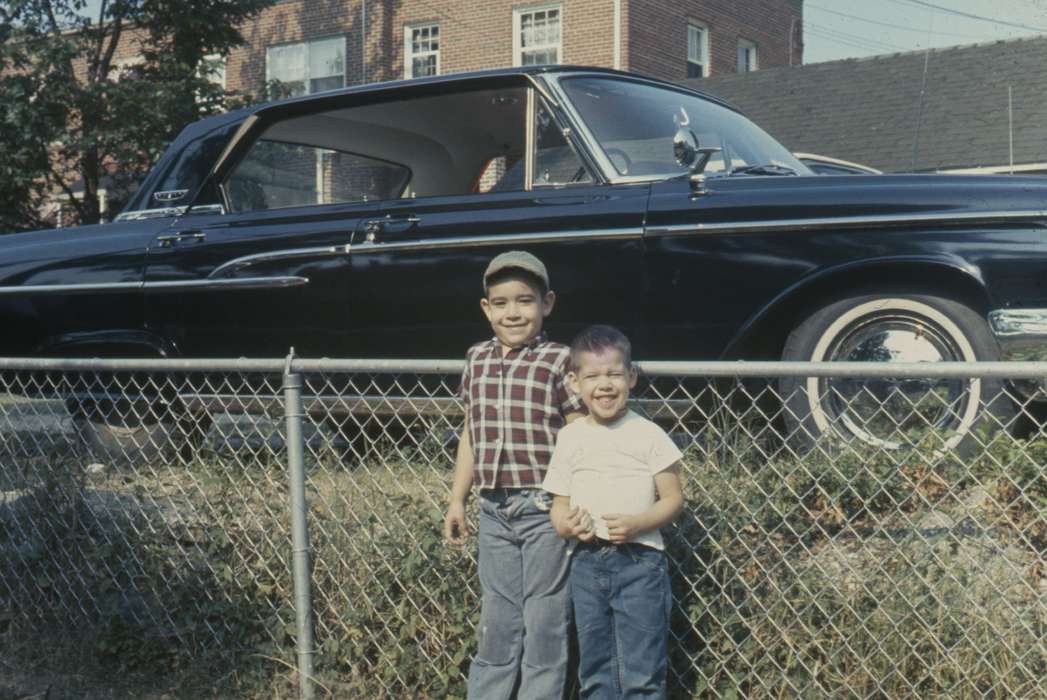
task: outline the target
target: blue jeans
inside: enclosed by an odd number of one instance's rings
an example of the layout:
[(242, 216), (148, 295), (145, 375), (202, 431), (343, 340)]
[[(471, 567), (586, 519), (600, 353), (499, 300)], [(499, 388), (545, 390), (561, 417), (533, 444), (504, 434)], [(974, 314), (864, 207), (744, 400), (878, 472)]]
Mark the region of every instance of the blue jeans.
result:
[(666, 698), (667, 638), (672, 599), (665, 554), (661, 551), (642, 545), (587, 544), (578, 546), (574, 553), (570, 576), (579, 647), (579, 674), (582, 699)]
[(478, 649), (469, 670), (468, 695), (475, 700), (509, 700), (516, 690), (518, 699), (559, 700), (563, 695), (567, 669), (570, 596), (568, 573), (569, 558), (564, 540), (557, 535), (551, 524), (548, 511), (551, 499), (542, 489), (494, 489), (481, 492), (479, 531), (479, 572), (482, 589), (482, 606), (478, 637)]

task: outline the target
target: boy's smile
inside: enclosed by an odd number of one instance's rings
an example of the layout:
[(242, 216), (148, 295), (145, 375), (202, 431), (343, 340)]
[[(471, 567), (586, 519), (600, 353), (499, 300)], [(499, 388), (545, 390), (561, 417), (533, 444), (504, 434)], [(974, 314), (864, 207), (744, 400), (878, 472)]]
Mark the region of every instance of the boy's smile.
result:
[(624, 357), (618, 349), (609, 349), (598, 353), (583, 351), (577, 354), (577, 368), (570, 376), (571, 389), (580, 396), (583, 402), (588, 409), (590, 418), (596, 423), (606, 425), (613, 423), (626, 412), (630, 390), (636, 386), (637, 374), (631, 367), (627, 367)]
[(509, 350), (520, 347), (539, 335), (542, 331), (544, 318), (551, 313), (556, 298), (551, 290), (544, 295), (521, 279), (511, 278), (490, 286), (486, 297), (481, 300), (481, 306), (504, 350)]

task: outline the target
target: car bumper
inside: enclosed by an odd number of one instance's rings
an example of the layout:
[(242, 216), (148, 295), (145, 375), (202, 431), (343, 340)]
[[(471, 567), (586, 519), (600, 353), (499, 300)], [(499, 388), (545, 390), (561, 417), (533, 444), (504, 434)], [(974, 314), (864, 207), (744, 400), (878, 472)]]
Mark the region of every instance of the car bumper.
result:
[[(1000, 346), (1002, 359), (1009, 361), (1047, 361), (1047, 309), (1006, 309), (989, 312), (988, 319), (990, 328)], [(1047, 400), (1047, 378), (1038, 381), (1028, 380), (1015, 383), (1015, 387), (1028, 398), (1032, 398), (1040, 401)]]

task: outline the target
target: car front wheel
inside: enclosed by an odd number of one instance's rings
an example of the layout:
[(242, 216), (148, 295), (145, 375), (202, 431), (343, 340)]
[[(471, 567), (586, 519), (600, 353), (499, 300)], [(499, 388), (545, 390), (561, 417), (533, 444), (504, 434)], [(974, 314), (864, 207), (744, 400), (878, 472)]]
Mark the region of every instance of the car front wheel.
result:
[[(787, 377), (780, 381), (788, 432), (793, 441), (807, 444), (827, 436), (886, 449), (897, 449), (929, 431), (939, 436), (945, 448), (972, 449), (983, 434), (1011, 425), (1015, 411), (1002, 380), (970, 378), (893, 378)], [(786, 361), (913, 363), (996, 361), (1000, 353), (985, 321), (970, 308), (949, 299), (928, 295), (907, 294), (901, 295), (864, 295), (844, 299), (815, 311), (791, 331), (782, 356)]]

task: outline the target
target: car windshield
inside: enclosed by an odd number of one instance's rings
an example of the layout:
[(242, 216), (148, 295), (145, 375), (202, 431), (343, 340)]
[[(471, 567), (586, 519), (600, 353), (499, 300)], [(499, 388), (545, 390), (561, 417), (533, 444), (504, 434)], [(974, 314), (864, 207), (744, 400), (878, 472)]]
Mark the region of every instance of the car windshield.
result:
[[(563, 78), (561, 85), (584, 122), (619, 175), (646, 177), (682, 175), (689, 169), (679, 164), (674, 157), (673, 138), (680, 128), (690, 129), (697, 138), (700, 147), (718, 148), (707, 164), (704, 172), (726, 174), (748, 168), (751, 174), (767, 175), (789, 173), (808, 175), (810, 171), (780, 144), (745, 117), (723, 106), (689, 93), (630, 80), (596, 77)], [(753, 166), (780, 166), (777, 172)]]

